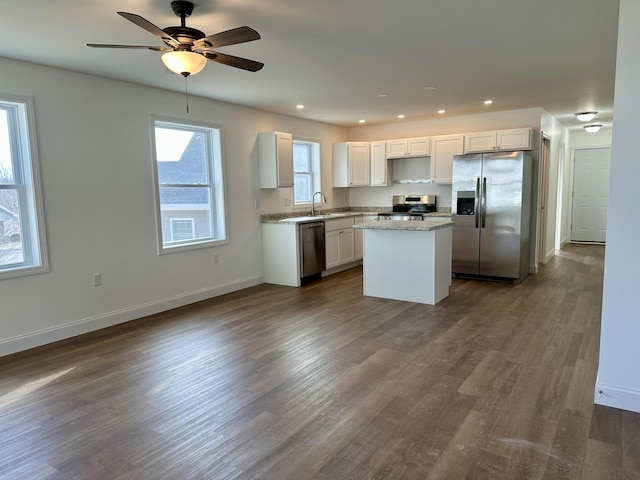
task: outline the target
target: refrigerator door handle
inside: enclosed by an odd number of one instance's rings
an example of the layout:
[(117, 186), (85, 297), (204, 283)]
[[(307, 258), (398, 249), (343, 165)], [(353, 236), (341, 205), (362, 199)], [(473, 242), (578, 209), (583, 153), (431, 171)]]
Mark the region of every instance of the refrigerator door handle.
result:
[(479, 212), (480, 190), (480, 179), (479, 176), (476, 180), (475, 202), (474, 214), (475, 220), (475, 228), (477, 229), (479, 226), (479, 216), (480, 212)]
[(486, 214), (486, 205), (487, 201), (486, 197), (487, 191), (487, 181), (486, 177), (483, 177), (482, 196), (482, 226), (483, 230), (485, 228)]

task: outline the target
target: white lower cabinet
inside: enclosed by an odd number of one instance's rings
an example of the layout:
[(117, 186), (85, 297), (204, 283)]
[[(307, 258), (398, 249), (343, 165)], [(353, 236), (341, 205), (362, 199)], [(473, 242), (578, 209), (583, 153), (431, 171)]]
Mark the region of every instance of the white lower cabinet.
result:
[(325, 220), (325, 238), (326, 268), (327, 270), (355, 261), (353, 217), (339, 219)]

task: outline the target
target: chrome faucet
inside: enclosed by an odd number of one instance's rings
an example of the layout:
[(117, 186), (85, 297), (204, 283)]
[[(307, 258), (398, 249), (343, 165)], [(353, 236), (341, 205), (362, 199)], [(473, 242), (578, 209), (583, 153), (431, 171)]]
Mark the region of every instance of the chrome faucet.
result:
[(318, 194), (320, 194), (321, 198), (325, 204), (327, 201), (326, 197), (322, 192), (318, 191), (318, 192), (313, 193), (312, 198), (312, 203), (311, 216), (315, 216), (316, 215), (315, 208), (315, 196)]

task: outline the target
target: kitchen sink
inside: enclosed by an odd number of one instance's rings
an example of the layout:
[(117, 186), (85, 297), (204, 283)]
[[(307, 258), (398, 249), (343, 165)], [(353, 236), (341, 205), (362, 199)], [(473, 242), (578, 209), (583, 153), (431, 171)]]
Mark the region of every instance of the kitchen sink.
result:
[(343, 213), (325, 213), (323, 214), (316, 214), (315, 217), (323, 218), (332, 217), (343, 217), (347, 215)]

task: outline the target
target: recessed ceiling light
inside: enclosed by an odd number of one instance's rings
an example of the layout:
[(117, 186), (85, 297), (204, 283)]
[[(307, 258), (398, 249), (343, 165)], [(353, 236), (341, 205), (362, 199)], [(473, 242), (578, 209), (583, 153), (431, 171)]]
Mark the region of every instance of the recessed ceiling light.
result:
[(430, 91), (435, 90), (438, 88), (435, 86), (426, 86), (425, 89), (426, 91)]
[(380, 98), (385, 98), (389, 96), (389, 95), (385, 93), (381, 93), (376, 96)]
[(574, 114), (579, 121), (588, 122), (594, 119), (596, 116), (598, 112), (594, 111), (590, 111), (586, 112), (582, 112), (576, 113)]
[(303, 109), (306, 107), (302, 104), (299, 104), (295, 106), (297, 107), (295, 108), (299, 109)]
[(366, 120), (365, 119), (361, 119), (357, 122), (362, 123), (366, 123)]
[(403, 114), (401, 114), (397, 116), (397, 118), (402, 119), (406, 118), (405, 117), (405, 115)]
[(441, 109), (436, 112), (439, 114), (443, 114), (447, 111), (445, 109)]
[(493, 100), (487, 99), (489, 100), (485, 100), (484, 103), (485, 105), (489, 105), (493, 103)]

